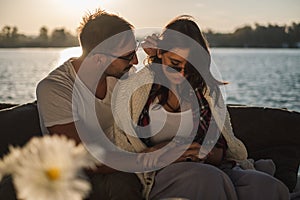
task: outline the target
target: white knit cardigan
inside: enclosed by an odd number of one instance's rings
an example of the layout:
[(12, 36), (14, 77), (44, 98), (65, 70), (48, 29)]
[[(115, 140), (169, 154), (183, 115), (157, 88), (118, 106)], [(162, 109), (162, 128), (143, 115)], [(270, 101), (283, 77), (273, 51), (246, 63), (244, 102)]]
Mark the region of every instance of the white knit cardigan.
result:
[[(131, 89), (140, 86), (131, 96), (129, 110), (130, 108), (130, 114), (133, 122), (137, 123), (142, 110), (146, 103), (153, 81), (153, 72), (147, 67), (145, 67), (137, 73), (132, 75), (127, 80), (119, 81), (119, 88), (116, 94), (115, 98), (128, 99), (128, 94)], [(238, 139), (234, 136), (230, 120), (229, 114), (227, 110), (226, 111), (225, 119), (222, 120), (220, 115), (215, 109), (211, 109), (212, 114), (227, 143), (228, 147), (226, 154), (226, 159), (236, 161), (242, 168), (247, 169), (254, 169), (254, 168), (251, 162), (247, 160), (247, 151), (243, 143)], [(117, 146), (127, 151), (134, 152), (141, 152), (148, 147), (138, 138), (128, 134), (125, 134), (115, 123), (113, 134), (114, 141)], [(143, 173), (136, 173), (144, 187), (143, 193), (146, 200), (148, 198), (150, 192), (154, 182), (155, 172), (147, 172)], [(213, 100), (208, 91), (204, 95), (210, 107), (210, 108), (214, 108)], [(123, 103), (119, 103), (114, 106), (113, 109), (118, 112), (122, 112), (126, 111)], [(123, 120), (122, 123), (130, 123), (129, 121)]]

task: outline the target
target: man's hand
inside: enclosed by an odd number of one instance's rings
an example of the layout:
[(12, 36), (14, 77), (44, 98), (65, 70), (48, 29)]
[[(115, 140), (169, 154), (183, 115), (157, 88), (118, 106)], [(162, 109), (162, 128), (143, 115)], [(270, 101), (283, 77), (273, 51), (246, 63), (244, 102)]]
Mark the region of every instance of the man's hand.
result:
[(143, 49), (146, 53), (147, 55), (151, 57), (152, 56), (156, 56), (158, 47), (157, 48), (158, 40), (159, 40), (157, 35), (155, 34), (150, 35), (152, 36), (147, 36), (143, 42), (142, 41), (141, 45)]
[(196, 142), (194, 142), (191, 144), (179, 144), (173, 141), (169, 142), (168, 140), (168, 142), (164, 142), (156, 145), (152, 147), (145, 149), (142, 153), (138, 161), (142, 163), (145, 167), (145, 168), (149, 168), (163, 167), (167, 165), (172, 163), (179, 162), (191, 161), (198, 162), (206, 160), (209, 154), (206, 154), (200, 157), (199, 156), (201, 145)]
[[(78, 144), (81, 143), (81, 140), (79, 136), (74, 122), (66, 124), (51, 126), (53, 127), (48, 127), (49, 133), (52, 134), (62, 135), (66, 136), (71, 139), (76, 140), (74, 141)], [(105, 165), (100, 165), (95, 169), (87, 169), (86, 171), (89, 173), (100, 173), (104, 174), (116, 172), (118, 170), (116, 170)]]
[(184, 161), (193, 162), (200, 162), (205, 161), (210, 153), (202, 153), (199, 155), (200, 150), (201, 146), (199, 143), (195, 142), (193, 142), (188, 148), (175, 162), (186, 162)]

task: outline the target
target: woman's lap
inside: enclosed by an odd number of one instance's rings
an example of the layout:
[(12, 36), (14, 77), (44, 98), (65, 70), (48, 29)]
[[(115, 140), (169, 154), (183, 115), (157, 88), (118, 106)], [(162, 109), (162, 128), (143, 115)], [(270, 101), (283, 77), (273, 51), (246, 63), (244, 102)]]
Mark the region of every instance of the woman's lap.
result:
[(247, 200), (254, 199), (258, 200), (263, 199), (286, 200), (289, 199), (289, 192), (286, 186), (279, 180), (265, 173), (254, 170), (244, 170), (238, 167), (234, 167), (233, 169), (224, 169), (223, 171), (213, 166), (201, 163), (185, 162), (180, 163), (176, 163), (166, 167), (158, 172), (155, 178), (155, 182), (152, 190), (150, 194), (150, 199), (153, 200), (170, 197), (181, 197), (193, 200), (200, 199), (232, 199)]
[(156, 200), (157, 199), (171, 197), (181, 197), (191, 199), (237, 199), (234, 188), (230, 180), (227, 175), (217, 168), (213, 166), (205, 164), (200, 163), (186, 162), (176, 163), (166, 167), (158, 172), (156, 176), (154, 186), (150, 194), (150, 199)]

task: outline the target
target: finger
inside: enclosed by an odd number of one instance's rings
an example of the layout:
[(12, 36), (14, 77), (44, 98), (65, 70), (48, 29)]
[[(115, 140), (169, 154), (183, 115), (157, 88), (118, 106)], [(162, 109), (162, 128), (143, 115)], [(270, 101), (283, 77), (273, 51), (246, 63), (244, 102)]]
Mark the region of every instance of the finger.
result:
[(186, 156), (181, 156), (174, 162), (186, 162)]
[(190, 148), (200, 148), (202, 146), (197, 142), (193, 142), (190, 146)]
[(193, 156), (198, 157), (198, 152), (200, 151), (196, 150), (192, 149), (194, 150), (188, 150), (186, 151), (181, 155), (186, 157), (189, 156)]
[(157, 46), (158, 40), (159, 39), (155, 38), (148, 36), (144, 41), (147, 43)]
[(141, 44), (142, 48), (145, 49), (157, 49), (157, 45), (149, 42), (145, 42)]
[(182, 146), (182, 148), (191, 149), (200, 149), (201, 147), (201, 145), (199, 143), (195, 142), (194, 142), (190, 144), (181, 144), (177, 146)]
[(154, 40), (158, 40), (159, 38), (157, 34), (153, 34), (146, 37), (147, 38), (152, 38)]
[(154, 38), (158, 39), (159, 38), (158, 34), (153, 33), (152, 36)]
[(156, 55), (157, 51), (157, 48), (155, 44), (152, 44), (148, 42), (145, 42), (141, 44), (141, 45), (143, 49), (148, 55), (152, 56)]
[(195, 150), (199, 152), (201, 147), (202, 146), (197, 143), (194, 144), (188, 145), (184, 145), (180, 148), (184, 149), (185, 148), (187, 150)]
[(206, 159), (209, 155), (210, 152), (209, 152), (202, 150), (200, 152), (199, 150), (198, 157), (201, 159)]
[(157, 43), (159, 39), (158, 35), (154, 34), (153, 33), (151, 37), (149, 37), (150, 39), (155, 41)]

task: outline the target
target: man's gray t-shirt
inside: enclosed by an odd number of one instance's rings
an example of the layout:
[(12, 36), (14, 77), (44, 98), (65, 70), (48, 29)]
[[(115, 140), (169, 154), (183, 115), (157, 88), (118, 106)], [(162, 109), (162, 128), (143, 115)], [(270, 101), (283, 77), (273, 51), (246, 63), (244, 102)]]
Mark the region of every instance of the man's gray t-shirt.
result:
[[(100, 125), (105, 134), (112, 130), (114, 120), (111, 109), (111, 98), (113, 89), (117, 81), (117, 79), (113, 77), (107, 77), (107, 90), (105, 98), (101, 100), (95, 97), (95, 96), (83, 83), (78, 77), (72, 64), (72, 58), (53, 71), (44, 79), (38, 84), (37, 91), (37, 100), (39, 113), (43, 134), (47, 134), (48, 132), (46, 128), (56, 125), (66, 124), (82, 120), (89, 127), (94, 130), (99, 129)], [(95, 117), (97, 118), (99, 123), (95, 123)], [(73, 86), (76, 81), (76, 87)]]

